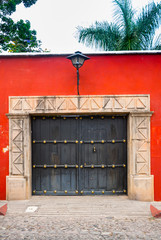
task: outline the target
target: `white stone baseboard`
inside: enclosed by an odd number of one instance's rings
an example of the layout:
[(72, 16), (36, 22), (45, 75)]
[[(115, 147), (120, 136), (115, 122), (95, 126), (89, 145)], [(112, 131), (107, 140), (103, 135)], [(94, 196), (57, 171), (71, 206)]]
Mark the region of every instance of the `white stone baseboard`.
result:
[(146, 201), (154, 201), (154, 177), (153, 175), (147, 176), (140, 175), (136, 175), (132, 176), (132, 174), (129, 178), (129, 179), (128, 193), (129, 199), (133, 200)]
[(6, 199), (9, 200), (25, 200), (26, 198), (26, 179), (23, 177), (16, 176), (18, 177), (11, 176), (7, 176), (6, 179)]

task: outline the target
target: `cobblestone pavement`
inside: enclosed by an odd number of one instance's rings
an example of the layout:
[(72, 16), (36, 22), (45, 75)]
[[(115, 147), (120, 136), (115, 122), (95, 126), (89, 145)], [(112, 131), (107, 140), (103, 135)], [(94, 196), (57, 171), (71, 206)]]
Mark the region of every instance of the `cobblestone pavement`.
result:
[[(0, 239), (19, 240), (23, 239), (28, 240), (36, 239), (43, 240), (67, 240), (88, 239), (86, 240), (95, 239), (129, 239), (131, 240), (136, 239), (144, 239), (148, 240), (153, 239), (157, 240), (161, 238), (161, 219), (156, 219), (152, 218), (149, 209), (150, 203), (146, 202), (131, 201), (126, 197), (93, 196), (77, 197), (69, 197), (34, 197), (30, 200), (20, 201), (12, 201), (8, 202), (8, 211), (5, 217), (0, 216)], [(161, 202), (152, 202), (153, 205), (161, 209)], [(5, 203), (6, 202), (0, 202), (0, 206)], [(29, 209), (31, 212), (25, 212)], [(36, 212), (32, 212), (33, 208)]]

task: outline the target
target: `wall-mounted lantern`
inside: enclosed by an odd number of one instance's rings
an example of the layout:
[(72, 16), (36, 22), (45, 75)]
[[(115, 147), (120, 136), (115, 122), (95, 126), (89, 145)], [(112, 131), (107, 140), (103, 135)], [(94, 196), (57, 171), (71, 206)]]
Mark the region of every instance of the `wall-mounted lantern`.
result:
[(79, 96), (79, 69), (82, 65), (83, 67), (84, 61), (89, 59), (90, 58), (86, 56), (81, 53), (81, 52), (78, 51), (68, 57), (66, 58), (71, 60), (73, 65), (77, 70), (77, 92)]

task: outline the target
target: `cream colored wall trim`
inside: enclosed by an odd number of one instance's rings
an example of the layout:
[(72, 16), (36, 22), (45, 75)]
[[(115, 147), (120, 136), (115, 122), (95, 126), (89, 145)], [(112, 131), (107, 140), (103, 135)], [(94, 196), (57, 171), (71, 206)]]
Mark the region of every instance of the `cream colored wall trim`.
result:
[[(30, 115), (43, 114), (89, 114), (93, 113), (98, 114), (108, 114), (117, 113), (119, 114), (128, 113), (128, 125), (127, 127), (128, 133), (128, 194), (130, 199), (147, 200), (153, 200), (153, 176), (150, 175), (151, 171), (150, 156), (150, 118), (152, 114), (150, 111), (150, 95), (112, 95), (102, 96), (95, 95), (97, 96), (39, 96), (9, 97), (9, 114), (7, 114), (9, 119), (10, 144), (10, 157), (9, 159), (10, 173), (7, 179), (7, 199), (19, 199), (20, 185), (25, 187), (21, 187), (21, 193), (23, 188), (23, 193), (20, 198), (22, 199), (22, 195), (26, 199), (31, 197), (31, 185), (32, 181), (31, 170), (31, 140)], [(16, 185), (17, 178), (19, 183)], [(22, 179), (22, 185), (20, 183)]]
[(51, 96), (27, 97), (10, 97), (9, 112), (12, 113), (21, 113), (19, 114), (26, 113), (63, 113), (73, 113), (96, 112), (123, 112), (150, 111), (150, 96), (148, 95), (110, 95), (108, 96)]

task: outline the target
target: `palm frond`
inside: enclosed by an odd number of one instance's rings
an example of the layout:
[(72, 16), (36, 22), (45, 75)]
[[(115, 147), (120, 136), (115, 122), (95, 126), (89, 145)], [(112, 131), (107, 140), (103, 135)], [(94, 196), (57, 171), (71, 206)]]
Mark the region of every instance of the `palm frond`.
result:
[(131, 0), (112, 0), (115, 5), (114, 19), (114, 23), (102, 22), (95, 22), (95, 24), (87, 28), (79, 27), (77, 28), (79, 37), (78, 36), (79, 41), (87, 45), (105, 50), (117, 51), (118, 50), (139, 50), (156, 49), (160, 49), (161, 43), (161, 36), (155, 44), (153, 40), (155, 35), (156, 29), (159, 27), (161, 18), (161, 2), (156, 4), (154, 2), (147, 5), (142, 11), (138, 17), (137, 14), (135, 19), (135, 13), (132, 7)]
[(130, 29), (131, 29), (131, 25), (133, 21), (132, 21), (134, 13), (132, 9), (131, 0), (113, 0), (113, 2), (115, 5), (114, 18), (115, 22), (119, 27), (122, 31), (127, 31), (125, 32), (126, 36), (128, 34)]
[(161, 50), (161, 33), (157, 35), (153, 38), (152, 39), (150, 47), (151, 50)]
[(117, 26), (113, 24), (108, 25), (110, 24), (107, 22), (95, 22), (95, 24), (87, 28), (79, 27), (77, 28), (78, 32), (78, 41), (84, 43), (88, 46), (91, 46), (96, 48), (106, 50), (104, 51), (111, 50), (115, 50), (119, 44), (120, 38), (120, 32)]
[(142, 42), (148, 49), (151, 39), (151, 37), (155, 35), (155, 32), (156, 30), (159, 26), (161, 10), (161, 3), (155, 4), (154, 2), (149, 4), (144, 8), (143, 7), (142, 12), (138, 18), (136, 22), (136, 30), (135, 34), (138, 36), (140, 36)]

